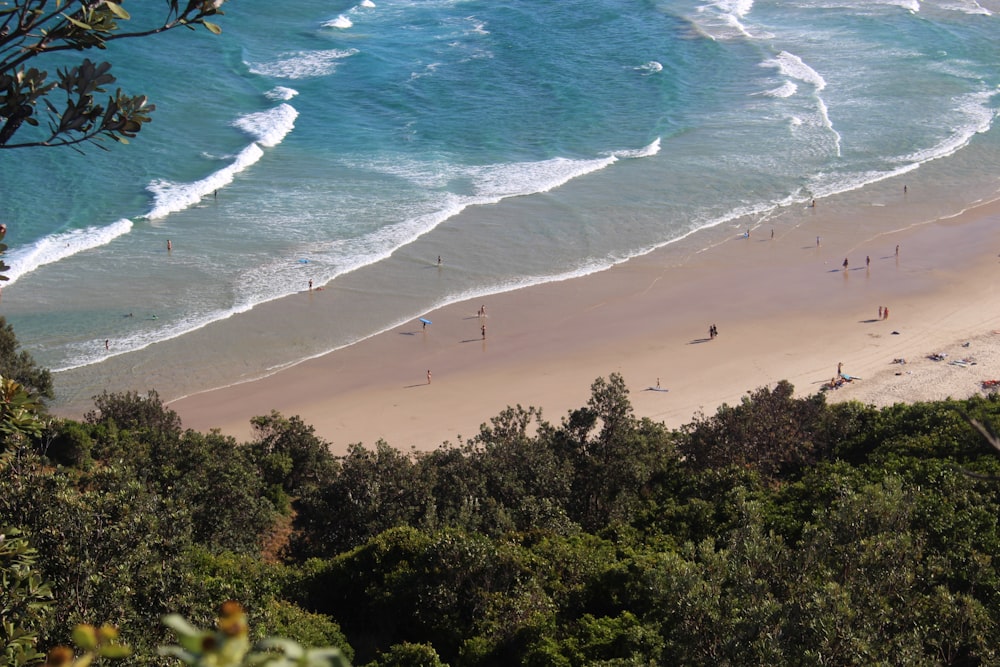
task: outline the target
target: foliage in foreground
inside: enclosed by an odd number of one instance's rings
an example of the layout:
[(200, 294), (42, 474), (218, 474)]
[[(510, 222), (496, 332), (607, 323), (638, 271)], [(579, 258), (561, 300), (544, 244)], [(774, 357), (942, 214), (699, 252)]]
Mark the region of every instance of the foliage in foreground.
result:
[[(200, 24), (216, 35), (221, 29), (209, 20), (222, 13), (220, 8), (226, 0), (166, 0), (161, 19), (152, 18), (152, 3), (138, 4), (147, 20), (132, 29), (122, 27), (132, 18), (120, 2), (76, 0), (52, 3), (48, 0), (11, 0), (0, 5), (0, 149), (52, 146), (76, 146), (85, 142), (101, 146), (100, 141), (105, 138), (124, 144), (137, 134), (155, 109), (143, 95), (131, 96), (118, 90), (104, 101), (98, 100), (116, 80), (108, 62), (95, 63), (85, 57), (77, 66), (58, 68), (54, 76), (44, 69), (45, 55), (69, 51), (104, 50), (113, 40), (142, 38), (183, 27), (191, 28)], [(13, 138), (27, 127), (35, 128), (20, 143)]]
[[(998, 396), (876, 409), (852, 403), (829, 406), (819, 396), (796, 398), (787, 382), (748, 393), (743, 400), (674, 431), (633, 415), (623, 378), (614, 375), (595, 381), (589, 403), (551, 424), (536, 409), (508, 408), (463, 445), (408, 456), (382, 442), (335, 459), (307, 425), (276, 413), (255, 419), (252, 442), (186, 430), (155, 394), (102, 395), (84, 422), (52, 420), (39, 432), (0, 439), (0, 518), (30, 549), (37, 596), (32, 607), (4, 605), (4, 627), (18, 628), (20, 645), (36, 652), (67, 641), (82, 621), (115, 624), (135, 651), (125, 664), (154, 664), (155, 647), (170, 641), (155, 619), (173, 612), (204, 628), (218, 599), (242, 599), (254, 638), (281, 634), (306, 647), (333, 646), (360, 665), (903, 664), (1000, 664), (1000, 528), (1000, 462), (972, 423), (1000, 424)], [(0, 575), (18, 577), (10, 560), (0, 562)]]

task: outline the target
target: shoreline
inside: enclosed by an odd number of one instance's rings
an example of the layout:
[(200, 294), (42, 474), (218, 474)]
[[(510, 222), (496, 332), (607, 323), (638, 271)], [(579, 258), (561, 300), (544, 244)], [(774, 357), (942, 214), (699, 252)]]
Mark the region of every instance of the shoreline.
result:
[[(1000, 298), (993, 289), (1000, 235), (1000, 202), (991, 202), (952, 217), (888, 233), (862, 227), (804, 220), (771, 236), (767, 224), (758, 226), (747, 239), (737, 232), (704, 250), (683, 254), (668, 246), (595, 274), (450, 305), (424, 315), (434, 323), (425, 329), (416, 321), (254, 381), (195, 394), (169, 402), (186, 426), (203, 432), (215, 428), (242, 441), (251, 438), (250, 418), (276, 410), (287, 417), (298, 416), (340, 455), (354, 442), (372, 449), (379, 439), (398, 449), (431, 450), (446, 442), (461, 444), (509, 405), (538, 406), (546, 420), (557, 424), (568, 411), (586, 405), (594, 379), (621, 372), (636, 414), (676, 427), (738, 400), (749, 391), (787, 378), (800, 396), (815, 393), (843, 361), (844, 372), (863, 379), (826, 394), (831, 401), (927, 400), (934, 393), (960, 398), (977, 393), (976, 381), (999, 375), (1000, 337), (989, 333), (1000, 328)], [(978, 358), (975, 366), (954, 367), (945, 382), (942, 363), (915, 364), (928, 354), (965, 343), (971, 347), (958, 349)], [(890, 320), (876, 320), (879, 305), (890, 307)], [(898, 377), (894, 358), (912, 359)], [(719, 337), (706, 341), (712, 323), (718, 325)], [(483, 303), (488, 310), (485, 320), (476, 314)], [(667, 391), (648, 391), (658, 381)], [(851, 260), (847, 271), (840, 266), (845, 255)]]

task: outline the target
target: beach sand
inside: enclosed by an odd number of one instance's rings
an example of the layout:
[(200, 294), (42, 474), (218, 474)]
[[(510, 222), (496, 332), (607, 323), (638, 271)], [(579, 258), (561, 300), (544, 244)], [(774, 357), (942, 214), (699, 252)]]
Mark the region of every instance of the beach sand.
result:
[[(815, 393), (836, 374), (838, 362), (846, 374), (861, 378), (827, 394), (830, 401), (855, 400), (874, 405), (968, 396), (980, 391), (982, 380), (1000, 377), (1000, 305), (996, 287), (1000, 273), (1000, 205), (992, 202), (943, 221), (918, 221), (905, 231), (866, 233), (864, 224), (820, 217), (785, 230), (759, 225), (747, 239), (735, 228), (709, 248), (684, 254), (669, 246), (600, 273), (452, 305), (426, 315), (433, 323), (424, 329), (419, 320), (259, 380), (189, 396), (169, 404), (189, 428), (205, 431), (216, 428), (243, 441), (251, 438), (250, 418), (276, 410), (286, 416), (299, 416), (340, 455), (354, 442), (372, 448), (381, 439), (397, 449), (431, 450), (445, 442), (461, 444), (508, 405), (537, 406), (547, 421), (558, 423), (569, 411), (586, 405), (593, 380), (617, 372), (624, 377), (636, 415), (677, 427), (726, 403), (735, 404), (750, 390), (789, 379), (799, 396)], [(878, 320), (879, 305), (889, 307), (889, 319)], [(976, 363), (960, 366), (948, 362), (971, 357)], [(931, 361), (928, 354), (947, 353), (944, 361)], [(707, 336), (711, 323), (719, 329), (715, 340)], [(485, 303), (487, 317), (477, 316)]]

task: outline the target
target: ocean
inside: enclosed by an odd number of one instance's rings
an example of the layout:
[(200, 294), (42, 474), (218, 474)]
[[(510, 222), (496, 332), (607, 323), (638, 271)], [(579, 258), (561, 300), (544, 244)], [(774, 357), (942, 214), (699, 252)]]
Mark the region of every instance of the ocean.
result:
[(166, 399), (257, 378), (396, 327), (445, 304), (593, 273), (661, 247), (696, 252), (746, 229), (799, 226), (813, 201), (852, 222), (900, 200), (907, 185), (908, 215), (880, 211), (877, 224), (906, 226), (917, 209), (926, 217), (945, 216), (999, 196), (1000, 0), (625, 1), (365, 0), (358, 2), (233, 0), (225, 5), (221, 36), (183, 30), (141, 40), (124, 40), (88, 57), (113, 61), (119, 87), (156, 103), (153, 121), (130, 144), (83, 149), (19, 149), (0, 152), (0, 220), (8, 226), (10, 281), (3, 287), (0, 311), (37, 362), (55, 371), (57, 405), (80, 404), (104, 390), (155, 389)]

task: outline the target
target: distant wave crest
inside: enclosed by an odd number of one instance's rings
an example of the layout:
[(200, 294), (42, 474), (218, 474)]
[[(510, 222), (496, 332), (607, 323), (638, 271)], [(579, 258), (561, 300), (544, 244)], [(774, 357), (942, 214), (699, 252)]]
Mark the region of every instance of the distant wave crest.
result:
[(790, 81), (786, 81), (780, 86), (776, 88), (758, 93), (756, 94), (767, 97), (782, 98), (787, 98), (792, 96), (796, 93), (798, 89), (797, 85)]
[(799, 56), (782, 50), (775, 58), (763, 62), (761, 66), (777, 68), (784, 75), (794, 79), (808, 83), (814, 86), (817, 91), (823, 90), (827, 84), (824, 78), (815, 70), (804, 62)]
[(233, 124), (253, 138), (258, 143), (267, 147), (272, 147), (280, 143), (294, 127), (294, 123), (299, 111), (287, 104), (282, 104), (275, 108), (265, 111), (248, 114), (236, 120)]
[(648, 74), (656, 73), (662, 71), (663, 67), (662, 64), (656, 61), (650, 61), (634, 69), (645, 72)]
[(16, 282), (20, 277), (44, 265), (53, 263), (88, 250), (109, 244), (115, 239), (130, 232), (134, 223), (128, 219), (122, 219), (109, 225), (101, 227), (93, 227), (63, 232), (44, 237), (26, 247), (12, 250), (7, 258), (13, 268), (8, 272), (9, 284)]
[(276, 86), (276, 87), (264, 93), (265, 97), (272, 100), (281, 101), (287, 101), (298, 95), (298, 91), (284, 86)]
[(299, 112), (286, 102), (272, 109), (244, 115), (232, 123), (251, 137), (254, 142), (242, 150), (232, 163), (197, 181), (184, 183), (176, 183), (165, 180), (155, 180), (146, 187), (153, 195), (153, 205), (145, 217), (149, 219), (159, 219), (197, 204), (202, 198), (231, 183), (236, 175), (260, 160), (263, 155), (262, 147), (273, 147), (280, 143), (294, 127)]
[(164, 180), (156, 180), (149, 184), (146, 189), (153, 194), (153, 204), (151, 210), (144, 216), (148, 219), (157, 219), (185, 209), (197, 203), (204, 197), (232, 182), (236, 173), (244, 170), (259, 160), (264, 155), (262, 150), (255, 142), (243, 149), (232, 164), (211, 174), (203, 179), (188, 183), (175, 183)]
[(283, 54), (278, 60), (262, 63), (247, 63), (247, 67), (252, 73), (264, 76), (279, 78), (298, 79), (326, 76), (335, 71), (340, 61), (357, 53), (357, 49), (333, 49), (318, 51), (305, 51)]
[(353, 22), (347, 17), (342, 14), (336, 18), (322, 24), (323, 26), (328, 28), (347, 29), (353, 27)]
[(754, 38), (743, 21), (753, 8), (753, 0), (718, 0), (713, 2), (708, 2), (696, 8), (694, 17), (691, 17), (692, 23), (706, 36), (714, 40), (729, 40), (737, 38)]

